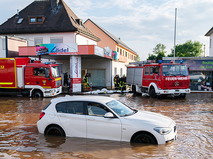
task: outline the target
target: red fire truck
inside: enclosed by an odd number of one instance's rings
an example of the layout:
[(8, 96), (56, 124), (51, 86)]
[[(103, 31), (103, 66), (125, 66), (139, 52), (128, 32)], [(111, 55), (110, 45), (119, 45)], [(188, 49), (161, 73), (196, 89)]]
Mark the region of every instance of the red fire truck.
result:
[(30, 63), (30, 58), (0, 58), (0, 94), (5, 95), (16, 95), (20, 94), (25, 96), (36, 97), (48, 97), (55, 96), (61, 93), (62, 91), (62, 85), (61, 78), (59, 70), (59, 66), (57, 64), (43, 63), (39, 62), (41, 61), (34, 61), (34, 63)]
[(171, 95), (178, 96), (182, 98), (185, 98), (187, 93), (190, 93), (189, 85), (190, 81), (188, 69), (186, 65), (181, 61), (182, 62), (178, 64), (170, 63), (162, 63), (161, 61), (158, 63), (143, 64), (140, 66), (131, 66), (127, 67), (127, 79), (126, 84), (131, 85), (133, 93), (148, 93), (150, 97), (154, 98), (161, 95)]

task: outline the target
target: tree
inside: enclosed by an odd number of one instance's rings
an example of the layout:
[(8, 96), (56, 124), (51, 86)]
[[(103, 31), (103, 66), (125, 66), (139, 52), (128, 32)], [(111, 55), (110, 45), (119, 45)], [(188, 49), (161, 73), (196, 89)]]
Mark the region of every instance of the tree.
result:
[[(175, 57), (197, 57), (201, 56), (203, 52), (202, 48), (202, 44), (200, 42), (196, 41), (192, 42), (191, 40), (183, 44), (176, 45), (175, 50)], [(172, 53), (167, 56), (169, 57), (174, 57), (174, 49), (172, 49)]]
[(137, 56), (137, 62), (141, 61), (140, 60), (140, 56), (138, 54)]
[(158, 62), (158, 60), (162, 60), (163, 57), (165, 57), (166, 50), (165, 52), (166, 46), (163, 44), (159, 43), (159, 45), (158, 43), (154, 49), (153, 47), (153, 54), (149, 54), (149, 58), (148, 56), (147, 60), (156, 60), (154, 61)]

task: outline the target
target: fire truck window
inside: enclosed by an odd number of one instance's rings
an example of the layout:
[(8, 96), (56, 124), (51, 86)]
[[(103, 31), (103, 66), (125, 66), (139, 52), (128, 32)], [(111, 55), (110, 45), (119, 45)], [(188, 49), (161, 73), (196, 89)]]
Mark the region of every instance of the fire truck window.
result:
[(48, 78), (50, 77), (50, 73), (49, 68), (45, 68), (45, 77)]
[(38, 76), (49, 77), (49, 68), (34, 68), (33, 70), (33, 74), (34, 76)]
[(155, 72), (153, 72), (160, 75), (160, 67), (158, 66), (155, 67)]
[(149, 67), (147, 65), (145, 68), (145, 75), (149, 75)]
[(155, 67), (151, 66), (150, 69), (150, 75), (153, 75), (153, 68)]

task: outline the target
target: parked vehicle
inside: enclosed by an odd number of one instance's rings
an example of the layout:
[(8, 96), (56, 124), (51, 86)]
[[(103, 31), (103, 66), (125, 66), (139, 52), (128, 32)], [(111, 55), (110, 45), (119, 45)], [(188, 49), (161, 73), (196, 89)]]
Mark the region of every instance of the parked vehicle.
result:
[(140, 143), (151, 144), (164, 144), (168, 142), (176, 139), (177, 131), (176, 124), (173, 120), (168, 117), (155, 113), (133, 109), (127, 106), (112, 98), (100, 96), (68, 96), (52, 99), (50, 103), (42, 110), (40, 116), (40, 120), (37, 122), (38, 132), (47, 135), (51, 135), (73, 137), (77, 137), (99, 139), (121, 141)]
[(141, 66), (131, 66), (127, 67), (127, 71), (126, 84), (131, 86), (133, 93), (147, 93), (151, 96), (150, 97), (154, 98), (161, 95), (171, 95), (178, 96), (184, 98), (185, 98), (187, 93), (190, 93), (189, 85), (190, 83), (189, 73), (186, 65), (182, 63), (178, 64), (170, 63), (162, 63), (160, 60), (160, 63), (156, 63), (144, 64)]
[(59, 66), (57, 64), (43, 63), (39, 62), (41, 61), (35, 61), (34, 63), (30, 63), (30, 58), (0, 58), (0, 94), (7, 95), (17, 95), (19, 94), (27, 96), (42, 97), (48, 97), (55, 96), (61, 93), (62, 91), (62, 85), (61, 78), (59, 70)]

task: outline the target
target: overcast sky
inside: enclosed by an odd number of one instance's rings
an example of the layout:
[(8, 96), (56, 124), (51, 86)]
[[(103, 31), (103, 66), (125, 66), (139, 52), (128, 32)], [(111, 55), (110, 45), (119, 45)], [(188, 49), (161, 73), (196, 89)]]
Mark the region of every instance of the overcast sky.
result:
[[(120, 37), (122, 41), (138, 53), (141, 59), (144, 60), (148, 57), (148, 53), (152, 53), (154, 47), (159, 43), (165, 44), (166, 48), (167, 54), (171, 53), (171, 49), (174, 45), (174, 36), (175, 14), (175, 8), (177, 8), (177, 31), (176, 44), (182, 44), (189, 40), (201, 42), (205, 46), (205, 53), (207, 57), (209, 54), (209, 37), (204, 36), (213, 26), (213, 0), (64, 0), (77, 16), (84, 21), (89, 18), (97, 24), (117, 37)], [(0, 25), (15, 14), (16, 14), (18, 8), (20, 11), (34, 0), (0, 0)]]

